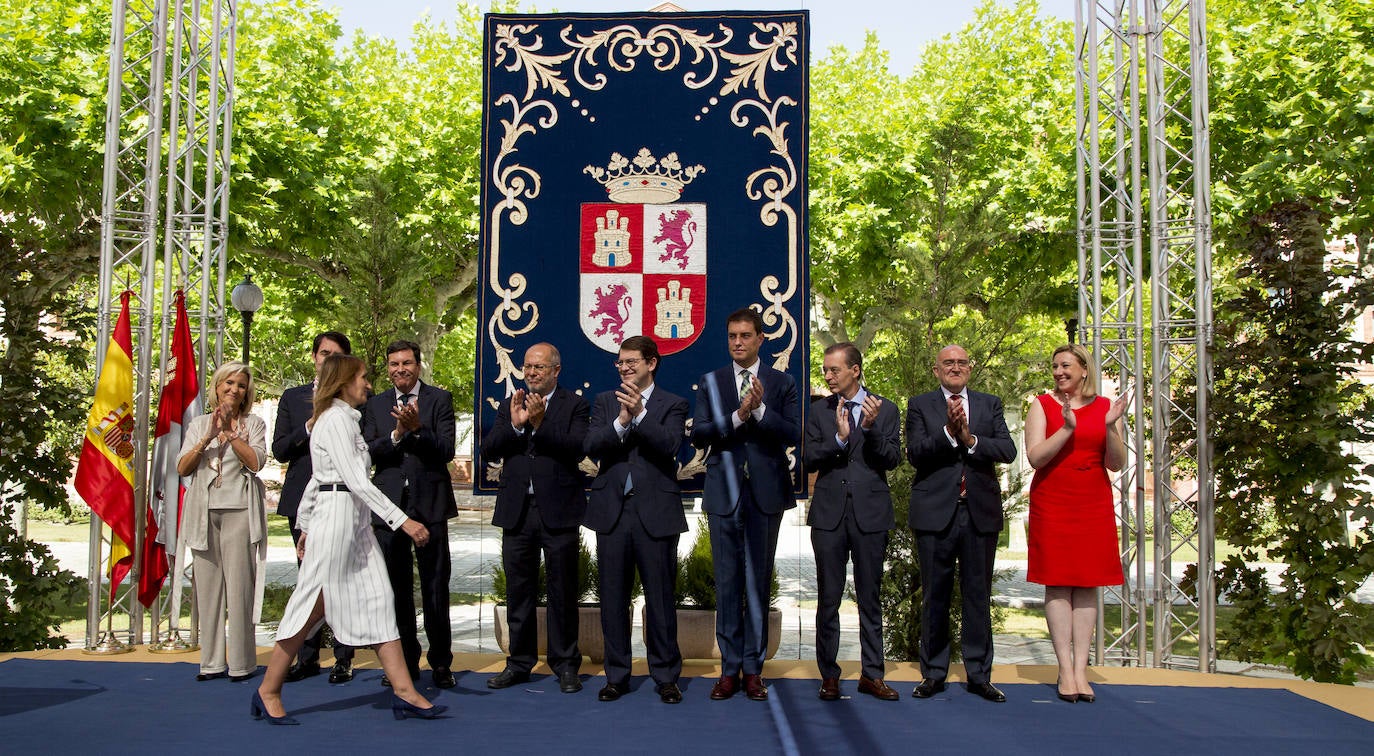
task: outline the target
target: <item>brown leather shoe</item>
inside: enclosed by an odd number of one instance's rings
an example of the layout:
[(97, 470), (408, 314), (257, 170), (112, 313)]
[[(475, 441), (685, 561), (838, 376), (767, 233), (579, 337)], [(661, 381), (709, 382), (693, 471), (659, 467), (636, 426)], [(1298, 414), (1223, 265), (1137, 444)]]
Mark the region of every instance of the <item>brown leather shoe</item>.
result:
[(889, 686), (880, 678), (874, 679), (861, 676), (858, 685), (858, 692), (870, 695), (881, 700), (890, 701), (894, 701), (899, 700), (900, 694)]
[(743, 677), (744, 686), (748, 699), (755, 701), (765, 701), (768, 697), (768, 690), (764, 683), (761, 675), (757, 674), (751, 675), (746, 673)]
[(824, 678), (818, 693), (820, 700), (827, 701), (834, 701), (840, 699), (839, 681), (838, 678)]
[(739, 678), (735, 676), (722, 675), (712, 688), (710, 695), (710, 700), (724, 700), (730, 698), (739, 690), (740, 686)]

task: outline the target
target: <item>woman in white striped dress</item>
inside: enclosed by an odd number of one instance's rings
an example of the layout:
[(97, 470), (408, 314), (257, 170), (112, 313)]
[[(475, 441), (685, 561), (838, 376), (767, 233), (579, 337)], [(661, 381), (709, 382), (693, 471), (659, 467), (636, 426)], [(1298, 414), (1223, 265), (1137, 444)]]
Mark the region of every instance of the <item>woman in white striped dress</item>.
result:
[(295, 591), (288, 602), (263, 682), (253, 698), (251, 712), (255, 718), (264, 716), (274, 724), (298, 724), (285, 714), (280, 695), (286, 672), (305, 638), (327, 619), (338, 640), (351, 646), (373, 646), (392, 686), (394, 717), (434, 718), (448, 707), (431, 704), (414, 688), (402, 653), (386, 566), (372, 530), (370, 514), (374, 512), (392, 528), (404, 530), (420, 547), (426, 544), (429, 529), (408, 517), (368, 480), (369, 456), (360, 432), (358, 407), (365, 402), (370, 387), (362, 359), (335, 353), (322, 363), (314, 401), (310, 446), (313, 477), (301, 502), (297, 523), (303, 534), (297, 548), (302, 562)]

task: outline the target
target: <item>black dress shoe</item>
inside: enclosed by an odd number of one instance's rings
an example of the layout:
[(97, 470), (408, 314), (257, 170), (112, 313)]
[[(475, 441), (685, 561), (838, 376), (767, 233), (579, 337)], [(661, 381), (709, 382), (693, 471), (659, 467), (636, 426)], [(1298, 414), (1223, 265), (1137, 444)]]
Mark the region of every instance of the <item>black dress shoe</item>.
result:
[(198, 682), (202, 682), (216, 679), (227, 678), (228, 674), (227, 671), (219, 671), (221, 672), (209, 673), (200, 673), (196, 675), (196, 679)]
[(488, 688), (495, 689), (502, 689), (510, 687), (517, 684), (528, 682), (531, 675), (527, 672), (520, 672), (507, 667), (501, 672), (489, 679), (486, 684)]
[(229, 680), (234, 683), (245, 682), (256, 676), (256, 670), (255, 670), (243, 675), (229, 675)]
[(317, 663), (312, 663), (304, 664), (297, 662), (289, 668), (284, 679), (287, 683), (296, 682), (321, 674), (321, 666)]
[(968, 683), (967, 688), (969, 692), (995, 703), (1002, 703), (1006, 701), (1005, 695), (990, 683)]
[(328, 681), (332, 684), (343, 684), (352, 681), (354, 675), (351, 662), (344, 661), (340, 661), (335, 663), (331, 670)]
[(575, 693), (580, 691), (584, 687), (576, 671), (567, 670), (559, 673), (559, 686), (562, 693)]
[(629, 693), (629, 687), (627, 683), (607, 683), (598, 693), (598, 700), (605, 702), (615, 701)]
[(682, 694), (680, 689), (676, 683), (667, 683), (659, 685), (657, 689), (661, 702), (667, 704), (677, 704), (682, 702)]
[(449, 667), (439, 667), (432, 669), (431, 674), (434, 683), (438, 688), (449, 689), (456, 686), (456, 681), (454, 676)]
[(920, 699), (929, 698), (937, 694), (946, 690), (946, 682), (942, 679), (937, 680), (926, 678), (913, 690), (913, 697)]

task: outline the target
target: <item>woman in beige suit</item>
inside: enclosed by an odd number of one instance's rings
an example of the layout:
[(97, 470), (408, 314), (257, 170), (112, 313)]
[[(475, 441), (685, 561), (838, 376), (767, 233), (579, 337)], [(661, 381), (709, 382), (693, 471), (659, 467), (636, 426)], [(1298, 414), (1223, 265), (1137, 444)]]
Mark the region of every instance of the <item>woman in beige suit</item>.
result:
[(313, 475), (298, 509), (297, 525), (303, 533), (297, 547), (301, 563), (297, 583), (279, 624), (278, 637), (263, 680), (252, 700), (251, 713), (255, 718), (265, 717), (273, 724), (299, 724), (286, 714), (280, 695), (286, 672), (305, 638), (327, 620), (340, 641), (354, 647), (373, 646), (392, 687), (391, 707), (395, 718), (435, 718), (448, 707), (431, 704), (414, 688), (401, 647), (387, 568), (370, 523), (373, 512), (393, 529), (401, 529), (421, 547), (428, 543), (428, 527), (406, 516), (369, 480), (370, 457), (360, 432), (358, 407), (366, 401), (369, 388), (365, 362), (355, 357), (334, 353), (322, 363), (315, 395), (313, 417), (307, 424)]
[(212, 377), (211, 413), (193, 418), (187, 428), (177, 467), (180, 475), (190, 477), (184, 504), (181, 536), (193, 552), (192, 566), (200, 624), (201, 661), (197, 680), (203, 681), (227, 676), (235, 682), (249, 679), (256, 670), (255, 613), (260, 610), (262, 564), (266, 551), (266, 518), (262, 490), (257, 474), (266, 458), (265, 421), (249, 412), (254, 400), (253, 377), (247, 365), (232, 360), (221, 365)]

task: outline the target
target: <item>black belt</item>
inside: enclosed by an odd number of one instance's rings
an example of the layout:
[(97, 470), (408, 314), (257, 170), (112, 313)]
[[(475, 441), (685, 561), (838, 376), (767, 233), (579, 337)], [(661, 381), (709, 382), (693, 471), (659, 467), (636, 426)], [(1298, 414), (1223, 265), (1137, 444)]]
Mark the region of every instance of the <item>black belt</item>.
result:
[(322, 484), (318, 487), (320, 491), (332, 491), (349, 492), (347, 485), (340, 483), (332, 483), (328, 484)]

